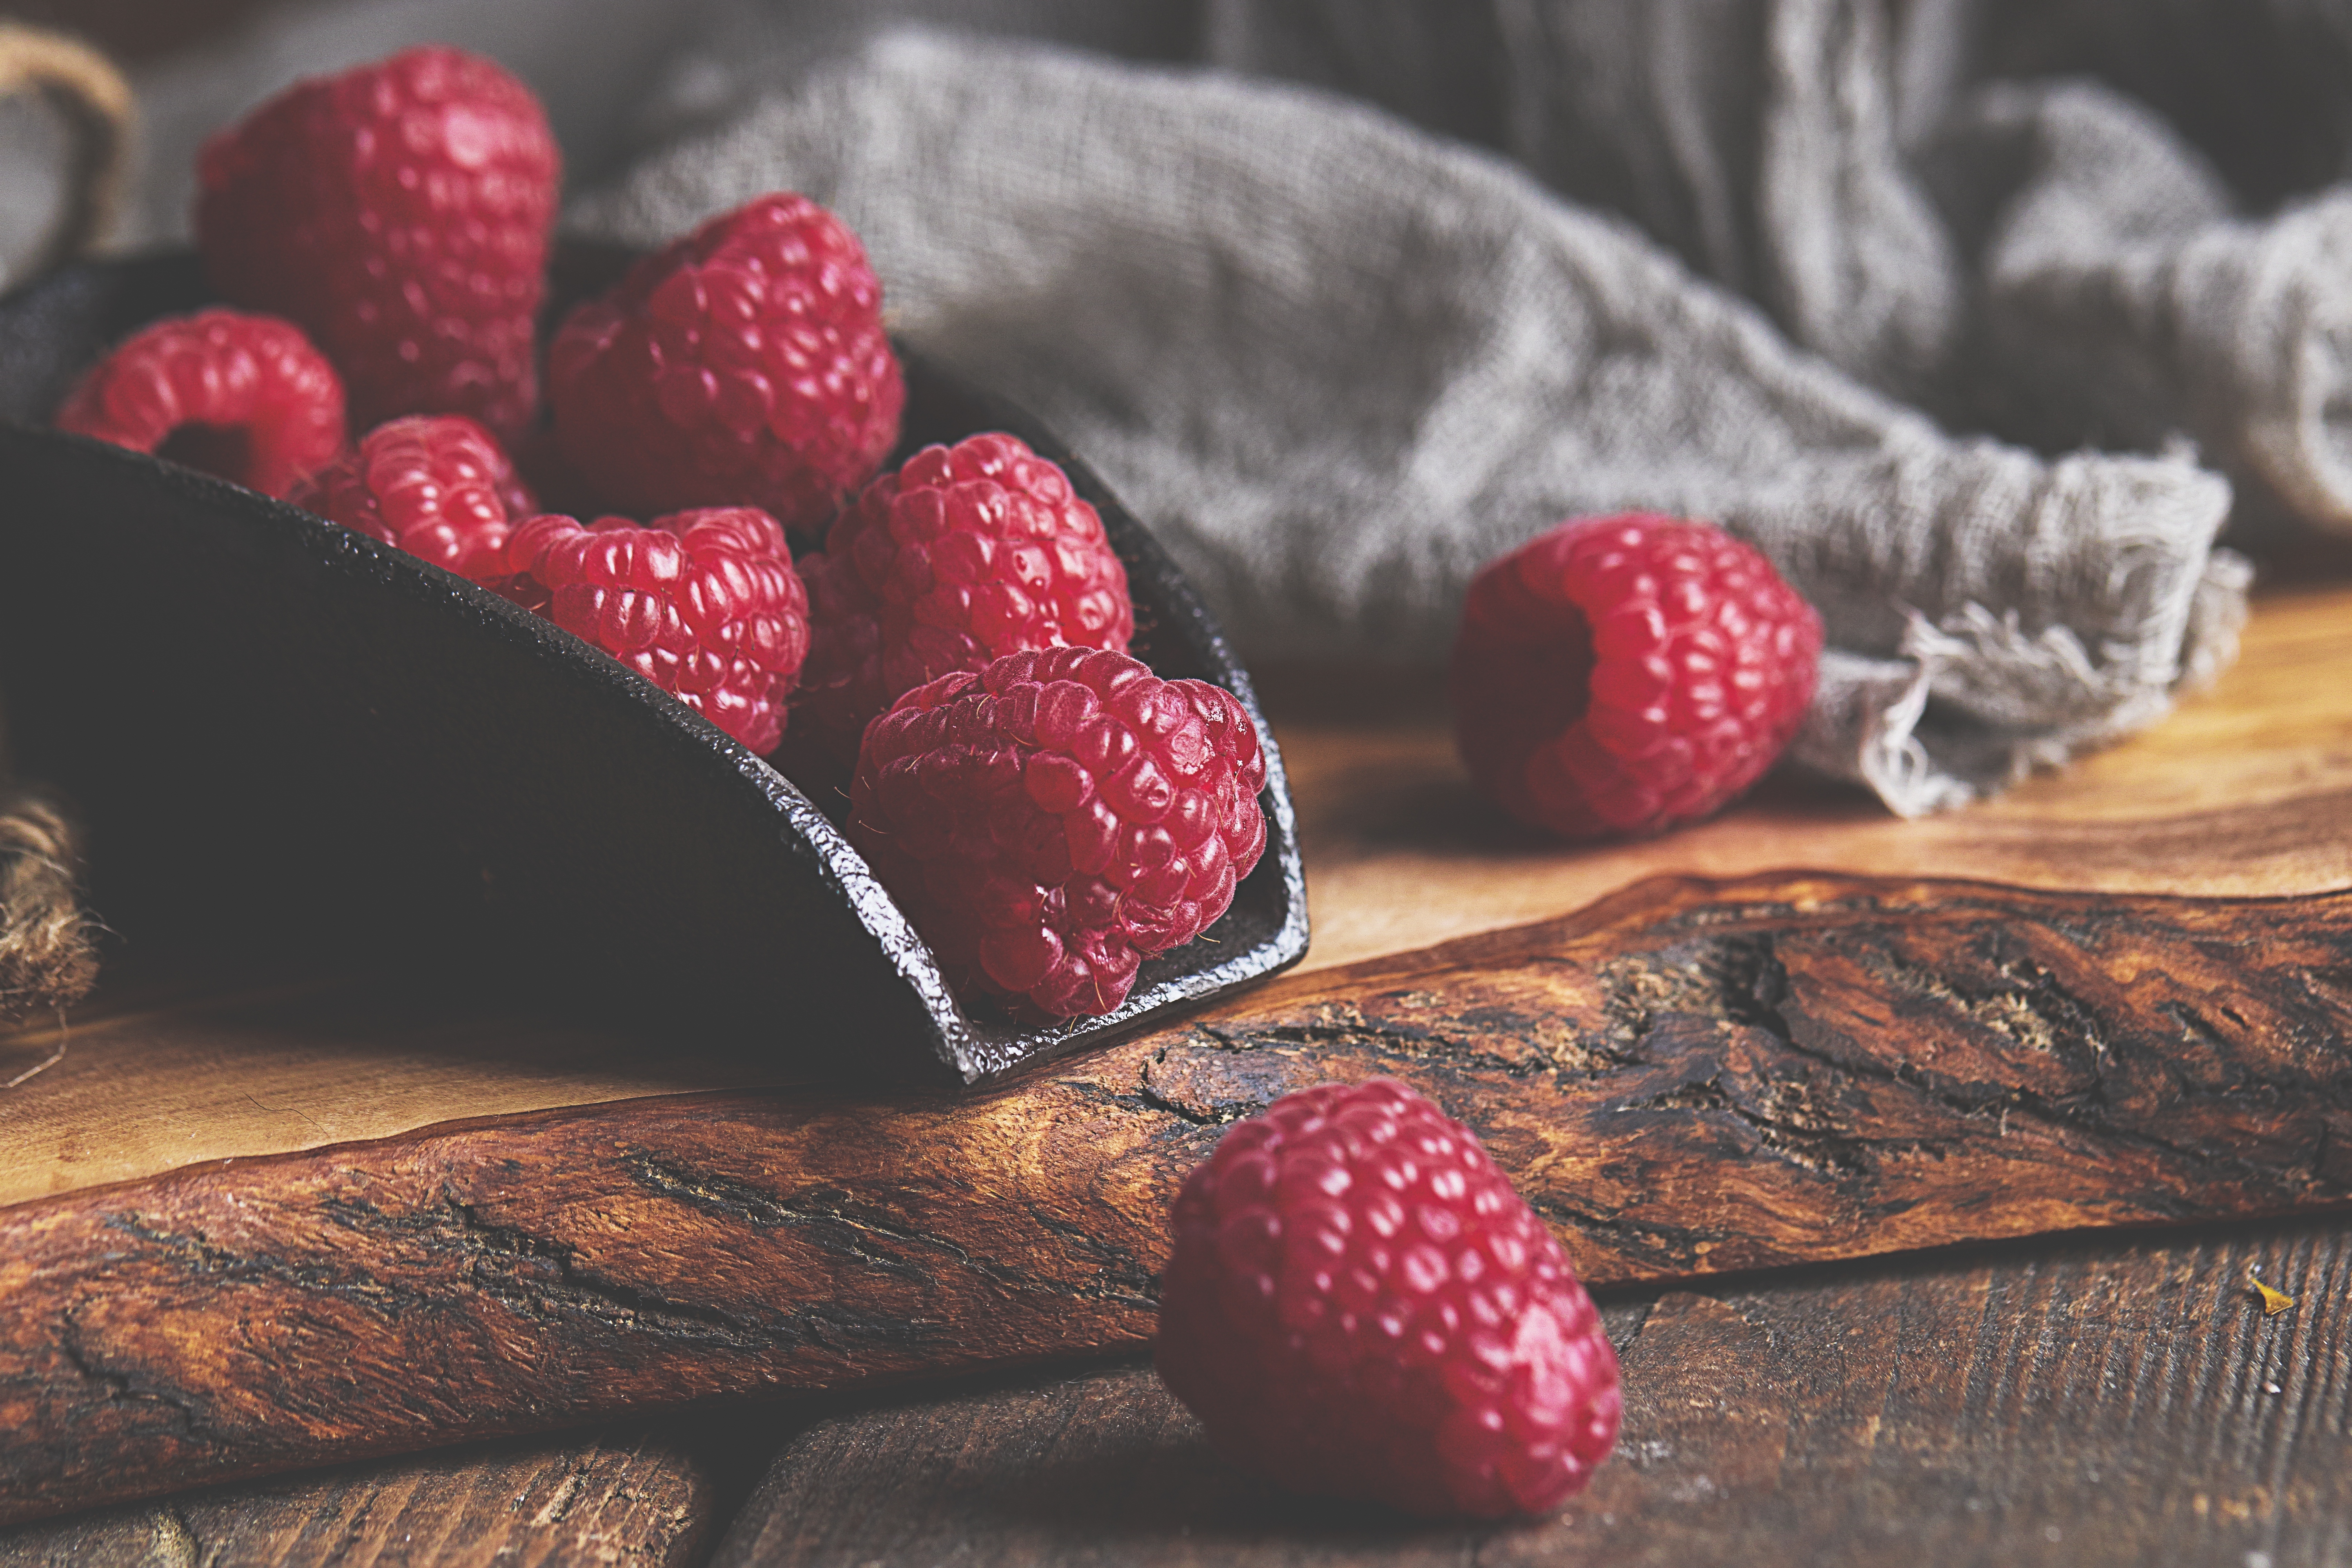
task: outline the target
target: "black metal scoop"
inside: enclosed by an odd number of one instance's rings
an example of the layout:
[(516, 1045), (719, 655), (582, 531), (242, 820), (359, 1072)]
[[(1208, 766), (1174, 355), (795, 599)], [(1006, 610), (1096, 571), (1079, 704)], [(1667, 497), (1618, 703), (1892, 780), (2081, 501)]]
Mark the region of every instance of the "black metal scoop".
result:
[[(197, 261), (185, 253), (66, 268), (0, 303), (0, 688), (17, 769), (68, 791), (89, 826), (95, 905), (134, 943), (234, 928), (287, 948), (504, 978), (504, 989), (574, 1002), (779, 1055), (820, 1072), (861, 1074), (936, 1060), (971, 1083), (1073, 1048), (1289, 965), (1307, 945), (1303, 872), (1284, 773), (1246, 674), (1174, 565), (1090, 469), (1024, 416), (909, 353), (904, 450), (990, 428), (1009, 431), (1063, 465), (1101, 518), (1129, 573), (1139, 624), (1133, 651), (1162, 676), (1203, 678), (1232, 690), (1256, 721), (1269, 759), (1267, 850), (1226, 915), (1198, 941), (1146, 963), (1126, 1004), (1110, 1015), (1038, 1028), (958, 1002), (930, 952), (820, 807), (767, 763), (603, 653), (468, 582), (292, 507), (176, 465), (39, 427), (77, 375), (138, 324), (209, 302)], [(558, 263), (558, 294), (601, 286), (626, 258), (572, 248)]]

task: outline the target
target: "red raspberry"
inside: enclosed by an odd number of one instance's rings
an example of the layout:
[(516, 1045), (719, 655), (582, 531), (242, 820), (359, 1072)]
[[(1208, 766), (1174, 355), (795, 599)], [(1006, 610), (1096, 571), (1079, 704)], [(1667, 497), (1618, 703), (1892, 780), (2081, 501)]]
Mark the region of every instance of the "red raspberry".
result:
[(1067, 645), (1125, 652), (1135, 624), (1126, 574), (1093, 507), (1076, 496), (1061, 468), (1009, 435), (984, 434), (917, 452), (898, 472), (877, 479), (830, 529), (825, 552), (803, 562), (812, 605), (812, 651), (794, 710), (844, 764), (854, 759), (865, 725), (904, 692), (955, 670), (978, 670), (1004, 654)]
[(777, 522), (750, 507), (681, 511), (645, 525), (610, 516), (584, 527), (571, 517), (545, 513), (519, 524), (508, 540), (506, 595), (610, 654), (680, 700), (757, 753), (773, 750), (784, 729), (787, 700), (808, 647), (805, 594)]
[(289, 499), (323, 517), (481, 583), (507, 576), (505, 552), (511, 526), (540, 510), (506, 454), (484, 428), (463, 416), (414, 416), (388, 422), (370, 432), (360, 444), (296, 489)]
[(1484, 567), (1470, 586), (1450, 670), (1458, 747), (1476, 786), (1520, 820), (1573, 837), (1647, 834), (1712, 813), (1759, 778), (1799, 730), (1813, 690), (1823, 636), (1818, 616), (1757, 551), (1712, 525), (1639, 513), (1570, 521)]
[(560, 182), (560, 157), (541, 105), (528, 88), (491, 60), (433, 45), (341, 74), (299, 82), (207, 142), (200, 152), (196, 231), (214, 286), (230, 301), (278, 310), (306, 326), (344, 374), (360, 426), (411, 413), (460, 412), (509, 437), (523, 428), (535, 406), (534, 333)]
[(215, 309), (156, 322), (128, 339), (77, 384), (55, 418), (58, 427), (180, 462), (273, 496), (285, 497), (303, 476), (336, 457), (344, 437), (344, 388), (331, 365), (294, 324), (276, 318)]
[(1200, 680), (1162, 680), (1122, 653), (1058, 647), (1006, 656), (978, 672), (958, 671), (910, 691), (866, 730), (852, 786), (850, 837), (958, 982), (1010, 999), (1017, 1008), (1058, 1017), (1107, 1013), (1125, 1000), (1141, 960), (1189, 942), (1223, 914), (1264, 848), (1266, 829), (1256, 798), (1265, 781), (1265, 760), (1248, 714), (1230, 693)]
[(549, 355), (550, 399), (562, 451), (612, 504), (647, 512), (694, 505), (760, 505), (790, 527), (822, 525), (846, 493), (870, 477), (896, 442), (905, 388), (881, 321), (881, 289), (856, 236), (831, 213), (803, 196), (783, 192), (757, 199), (636, 264), (614, 290), (575, 310), (556, 335)]
[(1612, 1447), (1621, 1415), (1618, 1362), (1563, 1249), (1465, 1127), (1395, 1079), (1296, 1091), (1232, 1130), (1186, 1181), (1174, 1208), (1174, 1250), (1164, 1278), (1155, 1359), (1160, 1374), (1233, 1460), (1296, 1490), (1387, 1503), (1419, 1515), (1494, 1517), (1549, 1510), (1582, 1488)]

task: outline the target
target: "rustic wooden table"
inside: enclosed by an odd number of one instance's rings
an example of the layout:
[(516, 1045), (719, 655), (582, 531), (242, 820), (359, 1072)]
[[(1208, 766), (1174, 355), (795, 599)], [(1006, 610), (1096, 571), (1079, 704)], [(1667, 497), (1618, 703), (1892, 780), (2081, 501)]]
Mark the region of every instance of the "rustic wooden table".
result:
[[(2076, 1144), (2000, 1124), (1940, 1163), (1997, 1172), (1968, 1213), (1903, 1235), (1987, 1237), (2126, 1221), (2115, 1227), (1758, 1269), (1741, 1259), (1883, 1251), (1877, 1232), (1794, 1243), (1675, 1211), (1743, 1271), (1717, 1272), (1578, 1219), (1570, 1242), (1600, 1292), (1626, 1373), (1622, 1448), (1591, 1489), (1552, 1521), (1505, 1529), (1433, 1528), (1283, 1499), (1216, 1461), (1133, 1349), (1148, 1291), (1097, 1307), (1110, 1356), (890, 1391), (713, 1402), (575, 1431), (278, 1476), (0, 1531), (0, 1564), (133, 1563), (1417, 1563), (1427, 1561), (1638, 1563), (2185, 1563), (2261, 1568), (2352, 1563), (2352, 1221), (2322, 1214), (2156, 1226), (2168, 1215), (2250, 1213), (2341, 1199), (2329, 1136), (2352, 1100), (2342, 1029), (2301, 1092), (2326, 1117), (2291, 1193), (2260, 1151), (2158, 1150), (2128, 1204), (2095, 1214), (2065, 1191)], [(1401, 976), (1529, 973), (1584, 926), (1480, 937), (1571, 912), (1647, 876), (1752, 878), (1798, 868), (1878, 880), (1954, 876), (2053, 893), (2292, 898), (2292, 903), (2221, 905), (2228, 952), (2186, 925), (2171, 966), (2265, 963), (2266, 945), (2326, 941), (2282, 961), (2316, 1006), (2352, 1009), (2352, 950), (2329, 892), (2352, 887), (2352, 589), (2338, 580), (2264, 596), (2237, 668), (2156, 731), (1973, 810), (1904, 825), (1855, 798), (1779, 780), (1720, 820), (1653, 844), (1598, 850), (1549, 847), (1507, 830), (1467, 795), (1431, 690), (1338, 672), (1285, 672), (1268, 684), (1305, 826), (1318, 974), (1279, 983), (1260, 1005), (1272, 1040), (1282, 1007), (1329, 1010)], [(279, 995), (119, 997), (95, 1007), (54, 1067), (0, 1095), (0, 1216), (74, 1216), (89, 1194), (178, 1192), (176, 1168), (227, 1158), (309, 1182), (302, 1150), (369, 1139), (322, 1161), (368, 1170), (369, 1150), (435, 1148), (416, 1130), (463, 1116), (515, 1127), (598, 1126), (587, 1104), (757, 1106), (760, 1073), (728, 1058), (664, 1058), (511, 1019), (403, 1015), (365, 988), (300, 978)], [(214, 1408), (142, 1383), (84, 1344), (91, 1426), (156, 1415), (162, 1453), (199, 1452)], [(254, 1326), (210, 1277), (253, 1265), (220, 1250), (188, 1263), (187, 1333), (233, 1341)], [(1381, 1064), (1361, 1019), (1263, 1058), (1302, 1073), (1324, 1047), (1349, 1070)], [(2010, 895), (2021, 930), (2160, 904)], [(0, 1368), (0, 1413), (36, 1411), (47, 1395), (30, 1363)], [(0, 1040), (0, 1082), (52, 1054), (52, 1033)], [(1169, 1071), (1159, 1092), (1213, 1122), (1214, 1086)], [(269, 1421), (327, 1430), (343, 1413), (274, 1408)], [(2258, 1277), (2296, 1300), (2268, 1317), (2249, 1285)], [(1444, 962), (1389, 956), (1464, 938)]]

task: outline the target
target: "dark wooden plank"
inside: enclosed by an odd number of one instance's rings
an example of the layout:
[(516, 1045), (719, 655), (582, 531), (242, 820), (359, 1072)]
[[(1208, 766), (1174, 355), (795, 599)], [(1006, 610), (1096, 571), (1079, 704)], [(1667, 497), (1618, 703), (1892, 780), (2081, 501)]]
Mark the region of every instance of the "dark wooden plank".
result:
[(1597, 1282), (1681, 1278), (2038, 1232), (2342, 1205), (2352, 1194), (2352, 895), (2242, 901), (2053, 894), (1974, 884), (1807, 877), (1652, 884), (1569, 919), (1295, 981), (988, 1095), (689, 1095), (448, 1125), (407, 1137), (199, 1168), (0, 1209), (0, 1518), (19, 1519), (177, 1485), (581, 1421), (632, 1406), (771, 1389), (829, 1387), (1137, 1345), (1149, 1336), (1172, 1192), (1227, 1121), (1309, 1081), (1396, 1073), (1473, 1124)]
[[(944, 1398), (883, 1402), (822, 1419), (784, 1449), (718, 1550), (714, 1568), (814, 1564), (1132, 1564), (1139, 1568), (1419, 1568), (1425, 1564), (1882, 1565), (1887, 1563), (2338, 1568), (2352, 1556), (2352, 1234), (2340, 1220), (2122, 1242), (2072, 1240), (1983, 1255), (1804, 1270), (1795, 1278), (1614, 1302), (1603, 1311), (1624, 1362), (1626, 1415), (1619, 1450), (1588, 1493), (1554, 1520), (1501, 1529), (1434, 1526), (1282, 1497), (1223, 1464), (1143, 1365), (989, 1384)], [(2293, 1311), (2267, 1320), (2245, 1287), (2252, 1268), (2298, 1297)]]
[(698, 1559), (712, 1531), (719, 1496), (707, 1454), (682, 1431), (618, 1433), (557, 1443), (467, 1448), (264, 1484), (188, 1493), (163, 1504), (128, 1507), (0, 1532), (0, 1568), (92, 1568), (98, 1564), (182, 1568), (268, 1564), (289, 1568), (388, 1568), (394, 1564), (503, 1568), (593, 1563), (622, 1568), (684, 1568)]

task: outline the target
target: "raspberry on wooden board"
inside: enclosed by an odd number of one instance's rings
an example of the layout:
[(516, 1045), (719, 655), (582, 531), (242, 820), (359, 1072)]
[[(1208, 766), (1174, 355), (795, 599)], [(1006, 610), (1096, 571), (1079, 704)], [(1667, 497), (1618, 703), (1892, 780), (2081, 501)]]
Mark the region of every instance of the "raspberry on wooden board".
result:
[(195, 232), (213, 283), (229, 301), (280, 311), (307, 328), (343, 374), (359, 426), (412, 413), (465, 413), (504, 437), (520, 433), (536, 409), (535, 315), (541, 301), (560, 183), (560, 157), (542, 109), (530, 89), (493, 61), (437, 44), (408, 50), (378, 63), (298, 83), (209, 140), (199, 153)]
[(511, 527), (540, 510), (505, 452), (481, 426), (462, 416), (410, 416), (378, 426), (349, 450), (294, 489), (289, 500), (338, 523), (477, 581), (489, 584), (506, 576), (505, 552)]
[(562, 452), (612, 505), (649, 512), (701, 505), (758, 505), (790, 527), (821, 527), (846, 495), (870, 478), (895, 444), (906, 393), (881, 319), (881, 288), (856, 236), (833, 214), (800, 195), (778, 192), (717, 217), (635, 266), (614, 289), (577, 308), (558, 331), (549, 354), (549, 396)]
[(785, 726), (788, 697), (807, 650), (806, 597), (779, 524), (756, 508), (692, 509), (644, 524), (609, 516), (584, 526), (568, 516), (543, 514), (520, 522), (508, 539), (505, 564), (511, 575), (498, 586), (508, 597), (604, 650), (694, 709), (756, 753), (774, 749)]
[(866, 723), (908, 690), (956, 670), (977, 670), (1007, 653), (1066, 646), (1126, 651), (1135, 623), (1127, 576), (1093, 507), (1076, 494), (1064, 470), (1010, 435), (989, 433), (916, 452), (897, 472), (877, 477), (830, 528), (824, 551), (801, 562), (810, 592), (813, 648), (794, 705), (795, 720), (844, 764), (853, 760)]
[(866, 729), (851, 789), (850, 838), (960, 985), (1004, 998), (1021, 1013), (1062, 1018), (1110, 1012), (1126, 998), (1142, 960), (1192, 940), (1223, 914), (1265, 846), (1266, 826), (1257, 798), (1266, 778), (1265, 758), (1247, 712), (1229, 692), (1200, 680), (1161, 680), (1136, 659), (1105, 650), (1058, 648), (1005, 656), (978, 672), (955, 672), (911, 691)]
[(1296, 1091), (1233, 1128), (1184, 1184), (1174, 1209), (1174, 1247), (1163, 1281), (1155, 1361), (1162, 1380), (1201, 1419), (1217, 1447), (1241, 1465), (1295, 1490), (1383, 1503), (1419, 1515), (1496, 1518), (1549, 1510), (1582, 1488), (1612, 1449), (1622, 1414), (1617, 1358), (1562, 1247), (1467, 1130), (1400, 1081), (1378, 1079)]
[(273, 496), (285, 497), (307, 475), (336, 457), (345, 435), (345, 391), (332, 366), (296, 325), (278, 318), (215, 309), (155, 322), (129, 338), (81, 378), (66, 398), (54, 421), (58, 428), (168, 458)]
[(1641, 512), (1567, 521), (1484, 567), (1469, 587), (1449, 673), (1458, 747), (1475, 785), (1519, 820), (1571, 837), (1643, 835), (1710, 814), (1748, 787), (1767, 770), (1800, 729), (1814, 688), (1823, 636), (1819, 616), (1755, 549), (1713, 525)]

